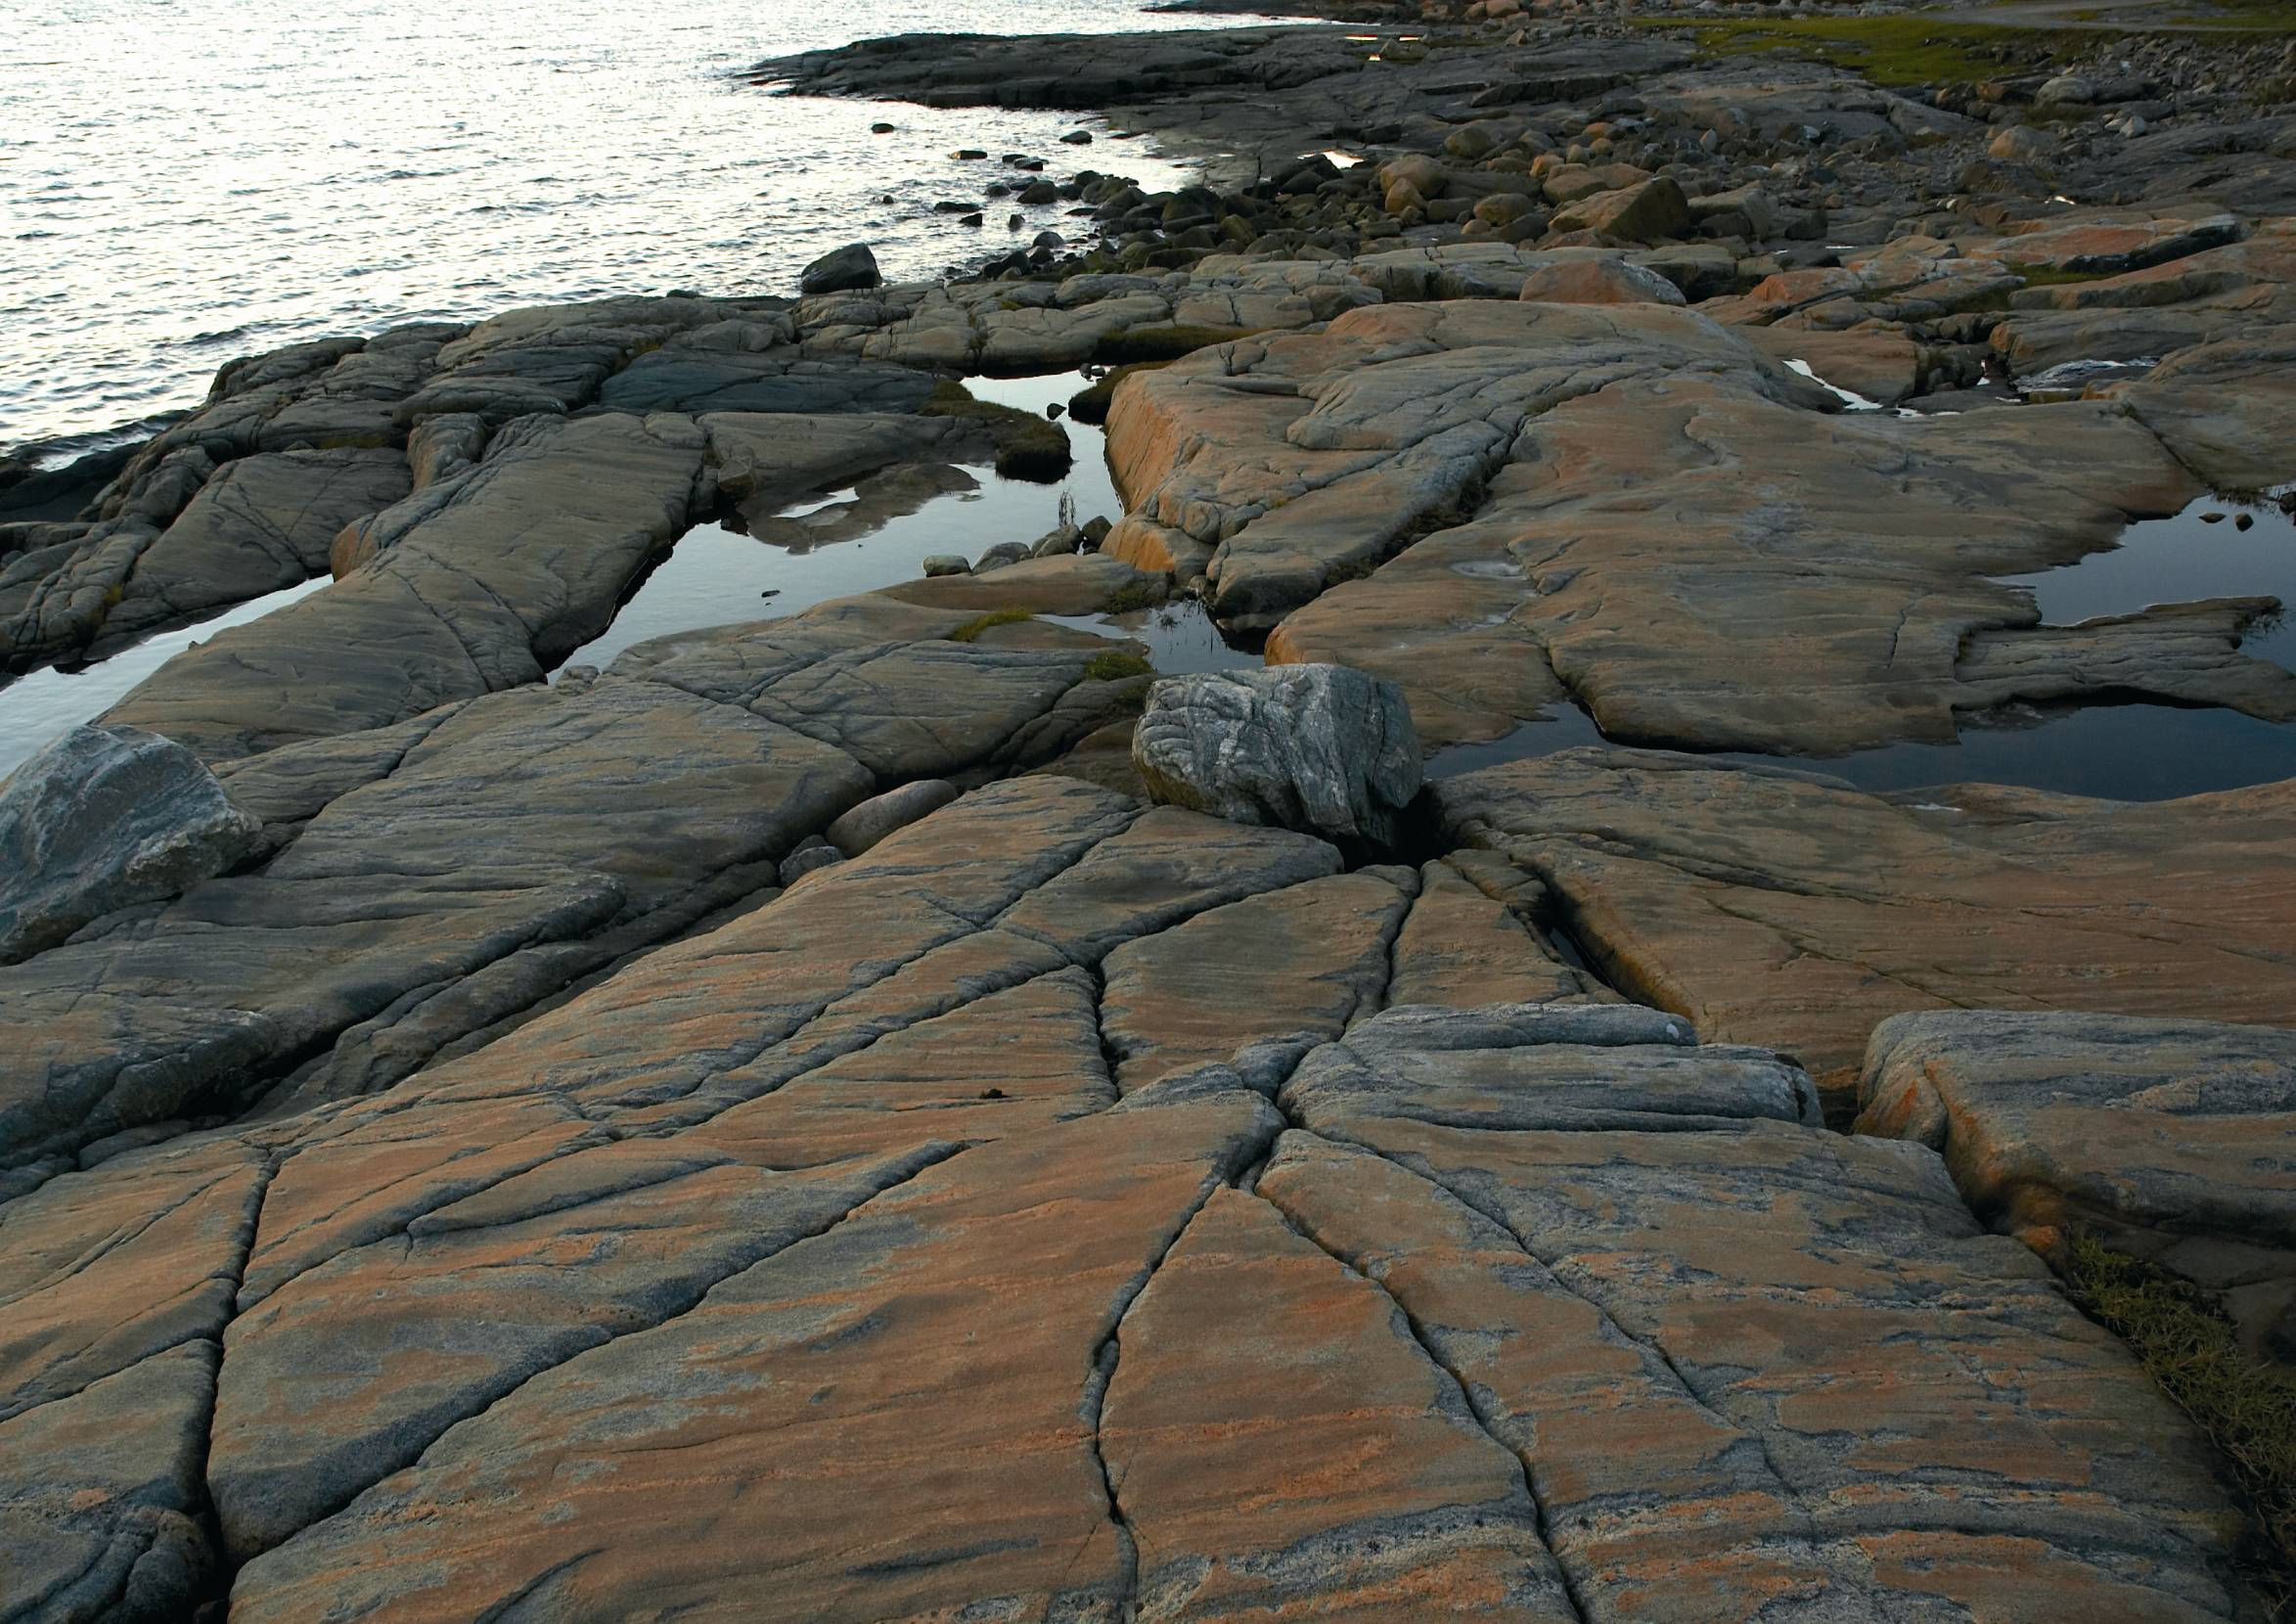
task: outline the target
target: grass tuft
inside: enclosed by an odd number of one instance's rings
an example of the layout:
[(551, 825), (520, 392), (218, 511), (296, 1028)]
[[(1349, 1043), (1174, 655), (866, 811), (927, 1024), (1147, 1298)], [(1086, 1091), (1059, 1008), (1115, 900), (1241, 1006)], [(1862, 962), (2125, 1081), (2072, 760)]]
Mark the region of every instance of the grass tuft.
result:
[(1103, 601), (1102, 613), (1118, 614), (1158, 607), (1165, 601), (1166, 595), (1161, 580), (1149, 579), (1129, 582), (1113, 591)]
[(1113, 651), (1094, 655), (1084, 666), (1081, 681), (1115, 682), (1153, 674), (1154, 668), (1148, 660), (1130, 652)]
[(2089, 1315), (2126, 1341), (2145, 1371), (2214, 1442), (2245, 1498), (2253, 1525), (2255, 1565), (2276, 1618), (2296, 1618), (2296, 1373), (2255, 1359), (2241, 1348), (2237, 1329), (2207, 1292), (2154, 1266), (2115, 1251), (2091, 1237), (2075, 1237), (2068, 1246), (2062, 1273), (2074, 1299)]
[(996, 627), (1030, 621), (1035, 617), (1031, 611), (1015, 608), (1004, 608), (980, 614), (947, 634), (946, 641), (968, 644), (975, 641), (985, 632)]

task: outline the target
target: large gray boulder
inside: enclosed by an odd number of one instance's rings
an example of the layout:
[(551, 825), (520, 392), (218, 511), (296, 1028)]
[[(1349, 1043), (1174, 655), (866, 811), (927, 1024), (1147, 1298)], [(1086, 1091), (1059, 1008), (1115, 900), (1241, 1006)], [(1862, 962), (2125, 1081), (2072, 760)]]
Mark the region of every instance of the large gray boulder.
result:
[(168, 739), (129, 727), (80, 726), (27, 761), (0, 786), (0, 963), (13, 963), (64, 940), (81, 925), (116, 909), (169, 897), (233, 866), (252, 850), (261, 835), (258, 821), (233, 802), (209, 769), (190, 750)]
[(872, 251), (866, 244), (855, 243), (838, 248), (810, 262), (800, 273), (800, 293), (806, 296), (877, 288), (881, 282), (881, 276)]
[(1132, 742), (1134, 764), (1153, 798), (1239, 822), (1283, 827), (1352, 841), (1390, 845), (1398, 835), (1400, 815), (1421, 784), (1420, 748), (1408, 705), (1397, 686), (1352, 667), (1333, 664), (1296, 664), (1247, 671), (1204, 673), (1155, 683)]

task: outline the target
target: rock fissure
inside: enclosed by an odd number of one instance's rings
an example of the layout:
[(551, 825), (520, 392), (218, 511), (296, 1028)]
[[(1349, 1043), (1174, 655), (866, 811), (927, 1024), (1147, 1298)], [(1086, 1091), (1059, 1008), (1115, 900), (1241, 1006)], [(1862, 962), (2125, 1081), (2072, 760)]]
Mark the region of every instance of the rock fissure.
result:
[(1443, 1373), (1457, 1392), (1460, 1408), (1494, 1445), (1514, 1462), (1522, 1491), (1537, 1512), (1538, 1536), (1547, 1558), (1553, 1563), (1575, 1618), (1582, 1624), (1593, 1624), (1593, 1617), (1566, 1563), (1561, 1561), (1552, 1537), (1552, 1514), (1540, 1495), (1531, 1466), (1497, 1429), (1473, 1383), (1441, 1353), (1426, 1328), (1381, 1280), (1363, 1271), (1358, 1262), (1328, 1243), (1304, 1219), (1264, 1196), (1257, 1196), (1277, 1213), (1286, 1229), (1322, 1251), (1350, 1275), (1379, 1291), (1427, 1362)]

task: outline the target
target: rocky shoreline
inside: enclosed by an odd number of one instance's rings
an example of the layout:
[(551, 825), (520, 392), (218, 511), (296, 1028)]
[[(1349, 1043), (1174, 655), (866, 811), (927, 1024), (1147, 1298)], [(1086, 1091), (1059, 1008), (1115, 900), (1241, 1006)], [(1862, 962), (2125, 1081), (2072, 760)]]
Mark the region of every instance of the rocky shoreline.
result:
[[(49, 473), (0, 464), (0, 670), (22, 681), (266, 599), (0, 781), (0, 1619), (784, 1618), (2263, 1619), (2291, 1595), (2296, 1481), (2258, 1465), (2296, 1433), (2296, 777), (2273, 538), (2296, 524), (2296, 49), (2282, 32), (2150, 31), (1479, 1), (1150, 36), (901, 37), (755, 66), (755, 91), (1079, 111), (1205, 159), (1203, 184), (1156, 195), (1095, 168), (1104, 142), (978, 158), (968, 209), (1065, 201), (1076, 224), (945, 282), (882, 285), (863, 248), (830, 256), (797, 296), (634, 296), (314, 342), (232, 363), (203, 404), (142, 444)], [(790, 614), (730, 600), (594, 667), (573, 664), (690, 534), (862, 549), (983, 486), (1058, 478), (1102, 439), (1121, 511), (1080, 514)], [(2040, 759), (2073, 718), (2243, 732), (2232, 789), (2093, 799), (2034, 775), (1862, 789), (1861, 765), (2018, 720)], [(2052, 624), (2026, 584), (2182, 522), (2172, 591)], [(998, 380), (1079, 374), (1045, 414), (1000, 404)]]

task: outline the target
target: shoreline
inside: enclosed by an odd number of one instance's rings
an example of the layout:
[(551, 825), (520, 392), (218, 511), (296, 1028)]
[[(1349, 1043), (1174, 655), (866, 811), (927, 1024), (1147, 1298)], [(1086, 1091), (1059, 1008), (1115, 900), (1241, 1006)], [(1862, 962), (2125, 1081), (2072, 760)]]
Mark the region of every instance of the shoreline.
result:
[(1477, 0), (1433, 24), (892, 39), (763, 62), (813, 93), (974, 105), (1095, 95), (1111, 125), (1220, 157), (1194, 186), (1075, 180), (1108, 145), (956, 158), (981, 218), (1025, 188), (1093, 233), (961, 277), (885, 281), (870, 252), (826, 254), (805, 296), (623, 295), (288, 346), (231, 362), (206, 400), (37, 522), (0, 518), (0, 670), (180, 650), (0, 783), (0, 1293), (30, 1329), (0, 1355), (0, 1501), (37, 1527), (8, 1569), (57, 1621), (743, 1614), (779, 1620), (1206, 1615), (1985, 1619), (2247, 1618), (2296, 1581), (2289, 1477), (2263, 1469), (2296, 1348), (2296, 42), (1970, 33), (1900, 16), (1701, 15), (1678, 26)]

